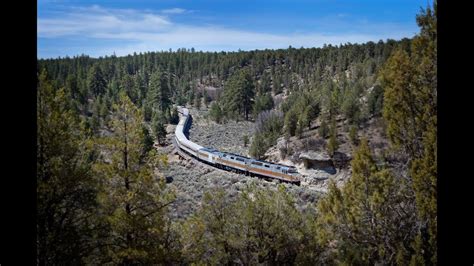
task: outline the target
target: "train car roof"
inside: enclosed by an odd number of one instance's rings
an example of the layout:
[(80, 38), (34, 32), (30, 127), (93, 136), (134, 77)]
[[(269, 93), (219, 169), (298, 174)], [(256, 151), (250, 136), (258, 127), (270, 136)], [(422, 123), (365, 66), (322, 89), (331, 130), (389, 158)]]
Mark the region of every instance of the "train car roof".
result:
[(234, 156), (242, 158), (249, 159), (253, 161), (258, 162), (265, 164), (277, 165), (278, 166), (289, 168), (297, 168), (294, 166), (284, 165), (282, 164), (271, 162), (259, 160), (252, 158), (251, 158), (237, 154), (229, 152), (222, 152), (215, 150), (214, 151), (214, 152), (218, 152), (222, 154), (225, 154)]
[(237, 157), (243, 158), (246, 159), (251, 159), (253, 158), (246, 157), (242, 155), (237, 154), (229, 152), (221, 152), (219, 153), (230, 155)]
[(204, 146), (201, 150), (209, 152), (220, 152), (218, 150), (211, 148), (205, 147)]
[(285, 165), (277, 163), (265, 161), (254, 159), (252, 159), (253, 161), (262, 163), (267, 164), (275, 165), (283, 167), (291, 168), (295, 168), (297, 167)]

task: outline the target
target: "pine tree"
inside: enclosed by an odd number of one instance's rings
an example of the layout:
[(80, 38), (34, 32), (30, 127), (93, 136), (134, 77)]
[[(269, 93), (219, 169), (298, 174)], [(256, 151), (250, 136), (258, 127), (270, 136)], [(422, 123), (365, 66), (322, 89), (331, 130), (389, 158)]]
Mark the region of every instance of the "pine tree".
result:
[(253, 103), (254, 91), (254, 85), (252, 81), (252, 78), (248, 69), (242, 69), (232, 75), (227, 82), (225, 86), (223, 98), (225, 109), (225, 114), (232, 116), (238, 114), (240, 115), (243, 114), (245, 119), (248, 120), (248, 116), (252, 108)]
[(290, 136), (294, 136), (296, 133), (297, 124), (298, 120), (297, 114), (295, 109), (293, 109), (286, 113), (284, 123), (285, 132)]
[(143, 134), (143, 142), (142, 144), (143, 146), (140, 160), (142, 164), (144, 161), (150, 152), (153, 148), (153, 144), (154, 142), (152, 137), (149, 132), (148, 128), (144, 125), (142, 126)]
[(265, 94), (257, 96), (253, 105), (253, 110), (252, 112), (255, 118), (259, 113), (260, 113), (263, 111), (272, 109), (274, 106), (273, 98), (272, 98), (270, 94)]
[(171, 93), (168, 82), (167, 76), (162, 71), (158, 70), (151, 75), (149, 89), (147, 95), (147, 102), (150, 107), (154, 110), (158, 110), (164, 113), (164, 112), (168, 110), (170, 106)]
[(354, 125), (353, 124), (350, 128), (349, 134), (349, 138), (352, 144), (354, 145), (358, 145), (358, 134), (357, 136), (358, 127)]
[(171, 110), (171, 114), (170, 121), (171, 124), (175, 124), (175, 125), (179, 123), (179, 118), (178, 111), (176, 106), (173, 106)]
[(135, 84), (135, 80), (130, 75), (126, 74), (122, 77), (120, 84), (120, 88), (123, 92), (124, 90), (128, 96), (132, 101), (134, 104), (138, 104), (139, 91), (137, 91), (137, 87)]
[(217, 102), (213, 102), (210, 109), (209, 114), (212, 120), (213, 120), (218, 123), (221, 123), (223, 117), (223, 113), (222, 110)]
[(166, 138), (166, 133), (165, 122), (166, 120), (162, 112), (154, 112), (152, 118), (152, 126), (153, 132), (156, 138), (159, 145), (163, 144)]
[(334, 117), (331, 121), (330, 134), (330, 136), (328, 144), (328, 152), (330, 156), (334, 156), (334, 155), (337, 150), (339, 146), (339, 144), (337, 138), (337, 126), (335, 118)]
[(322, 118), (321, 120), (322, 120), (318, 129), (318, 133), (321, 138), (326, 138), (328, 135), (329, 131), (326, 120)]
[(164, 192), (165, 183), (162, 176), (157, 178), (154, 173), (154, 168), (160, 165), (166, 165), (166, 159), (162, 156), (158, 156), (154, 150), (144, 159), (142, 155), (144, 149), (143, 120), (142, 114), (133, 104), (126, 94), (121, 92), (119, 102), (113, 106), (112, 130), (114, 135), (100, 139), (100, 144), (109, 156), (96, 164), (95, 171), (98, 175), (103, 177), (103, 190), (100, 196), (102, 210), (110, 230), (106, 237), (107, 249), (103, 251), (104, 259), (116, 264), (148, 264), (163, 263), (166, 259), (166, 249), (163, 244), (167, 241), (166, 218), (167, 207), (173, 200), (173, 195)]
[(88, 140), (84, 131), (81, 127), (78, 119), (68, 107), (68, 97), (63, 89), (55, 89), (47, 77), (46, 71), (39, 75), (37, 103), (37, 174), (36, 178), (37, 186), (37, 253), (38, 265), (71, 264), (84, 264), (84, 258), (88, 256), (94, 247), (94, 231), (96, 207), (97, 183), (91, 172), (91, 164), (88, 158), (92, 152), (87, 145)]
[(96, 97), (105, 93), (107, 87), (107, 83), (104, 78), (104, 76), (101, 69), (98, 65), (94, 65), (91, 69), (88, 75), (88, 84), (89, 92), (90, 92)]

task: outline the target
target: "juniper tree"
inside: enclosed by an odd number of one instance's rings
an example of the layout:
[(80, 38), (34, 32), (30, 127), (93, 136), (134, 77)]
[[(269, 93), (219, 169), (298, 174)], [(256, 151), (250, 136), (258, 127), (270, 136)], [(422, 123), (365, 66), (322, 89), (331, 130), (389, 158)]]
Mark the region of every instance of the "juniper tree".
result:
[[(302, 248), (305, 232), (303, 217), (296, 207), (295, 200), (288, 193), (283, 186), (279, 186), (277, 191), (259, 189), (254, 185), (250, 185), (232, 202), (222, 189), (205, 193), (200, 210), (194, 215), (187, 219), (183, 227), (183, 253), (186, 263), (229, 264), (235, 263), (247, 265), (256, 264), (294, 264)], [(282, 226), (286, 230), (281, 230)]]
[(400, 48), (389, 58), (381, 74), (382, 84), (385, 89), (384, 98), (383, 115), (387, 123), (387, 134), (393, 147), (409, 156), (409, 175), (411, 179), (416, 200), (419, 222), (418, 235), (414, 244), (417, 248), (413, 259), (413, 263), (437, 263), (437, 77), (437, 2), (435, 1), (433, 7), (422, 11), (417, 17), (417, 23), (421, 29), (420, 34), (413, 39), (411, 46), (411, 55)]
[(316, 217), (320, 244), (326, 247), (332, 254), (333, 262), (347, 264), (396, 264), (405, 265), (409, 262), (404, 256), (411, 248), (411, 243), (407, 235), (411, 235), (413, 210), (410, 206), (403, 202), (406, 186), (405, 182), (395, 179), (390, 170), (377, 166), (369, 147), (366, 139), (362, 139), (360, 145), (356, 151), (351, 162), (352, 170), (352, 176), (342, 188), (338, 188), (334, 182), (330, 182), (328, 195), (318, 202), (318, 216)]

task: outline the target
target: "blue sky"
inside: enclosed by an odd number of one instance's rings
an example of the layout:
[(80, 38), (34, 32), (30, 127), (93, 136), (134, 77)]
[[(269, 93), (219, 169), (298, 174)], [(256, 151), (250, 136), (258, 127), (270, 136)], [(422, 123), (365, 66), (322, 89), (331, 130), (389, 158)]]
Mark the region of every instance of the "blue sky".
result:
[(418, 32), (415, 18), (421, 7), (425, 8), (429, 2), (416, 0), (351, 0), (275, 0), (271, 1), (247, 0), (234, 1), (226, 0), (135, 0), (131, 1), (117, 0), (98, 1), (82, 0), (38, 0), (38, 45), (37, 49), (39, 58), (53, 58), (85, 54), (95, 57), (115, 54), (121, 56), (138, 52), (157, 51), (184, 48), (206, 51), (226, 51), (287, 48), (288, 46), (297, 47), (320, 47), (324, 44), (365, 43), (363, 42), (411, 37)]

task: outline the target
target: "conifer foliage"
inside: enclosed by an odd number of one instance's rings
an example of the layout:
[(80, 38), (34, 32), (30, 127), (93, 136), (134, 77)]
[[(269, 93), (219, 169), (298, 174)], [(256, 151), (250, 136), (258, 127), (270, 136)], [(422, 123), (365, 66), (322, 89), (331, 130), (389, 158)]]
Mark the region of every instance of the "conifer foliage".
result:
[(403, 51), (396, 51), (388, 61), (382, 73), (382, 80), (385, 87), (383, 115), (387, 123), (387, 134), (392, 143), (394, 148), (407, 155), (410, 159), (407, 163), (410, 168), (409, 174), (411, 178), (412, 186), (415, 196), (420, 227), (418, 228), (417, 247), (417, 255), (412, 259), (419, 263), (431, 263), (436, 264), (437, 246), (437, 100), (437, 3), (435, 2), (433, 7), (422, 11), (417, 17), (417, 22), (421, 29), (420, 34), (414, 38), (411, 47), (411, 55)]
[[(318, 203), (319, 216), (317, 218), (317, 225), (320, 230), (319, 242), (332, 251), (335, 261), (359, 265), (372, 265), (377, 263), (386, 264), (395, 264), (397, 255), (404, 254), (410, 247), (411, 242), (405, 240), (411, 233), (410, 212), (409, 205), (403, 204), (401, 194), (406, 193), (403, 186), (397, 181), (388, 169), (377, 166), (369, 147), (366, 139), (362, 139), (351, 163), (352, 167), (352, 176), (342, 189), (338, 188), (333, 181), (330, 185), (328, 195)], [(408, 262), (400, 259), (403, 264)]]
[(87, 256), (93, 248), (93, 229), (89, 227), (95, 213), (96, 199), (96, 181), (91, 173), (91, 165), (88, 159), (91, 151), (86, 148), (87, 138), (78, 118), (68, 107), (68, 99), (64, 89), (58, 89), (53, 86), (48, 77), (46, 72), (42, 71), (39, 76), (37, 106), (37, 207), (37, 257), (39, 265), (64, 264), (81, 264), (83, 257)]
[[(96, 59), (83, 56), (73, 58), (38, 60), (37, 109), (37, 252), (39, 265), (87, 264), (130, 265), (224, 264), (307, 265), (437, 265), (437, 5), (436, 0), (432, 8), (428, 7), (416, 17), (421, 33), (408, 40), (311, 48), (224, 53), (197, 52), (193, 49), (174, 52), (148, 53), (119, 58), (115, 56)], [(330, 156), (343, 149), (346, 130), (355, 150), (351, 163), (352, 174), (343, 184), (331, 182), (328, 191), (317, 203), (301, 211), (295, 200), (282, 184), (259, 187), (250, 184), (232, 195), (221, 188), (205, 192), (200, 205), (195, 212), (181, 220), (171, 219), (169, 207), (175, 202), (175, 194), (160, 172), (167, 164), (167, 156), (158, 154), (152, 143), (166, 144), (166, 124), (179, 121), (176, 105), (187, 104), (200, 108), (210, 104), (209, 117), (218, 123), (233, 119), (255, 119), (255, 134), (242, 140), (243, 145), (250, 143), (250, 156), (264, 158), (267, 150), (284, 135), (285, 155), (290, 148), (288, 142), (309, 136), (307, 129), (317, 129), (321, 139), (327, 139)], [(376, 157), (364, 135), (366, 123), (372, 116), (382, 121), (391, 147), (382, 158)], [(292, 192), (306, 193), (301, 186)]]
[(113, 132), (112, 136), (104, 138), (99, 142), (103, 145), (102, 149), (110, 154), (110, 161), (102, 160), (97, 163), (95, 169), (97, 174), (102, 177), (101, 205), (104, 210), (104, 218), (110, 228), (105, 241), (110, 245), (105, 254), (107, 259), (114, 263), (121, 264), (134, 264), (139, 263), (143, 264), (164, 261), (166, 252), (163, 246), (165, 239), (165, 222), (166, 206), (172, 202), (172, 195), (164, 192), (164, 179), (154, 175), (154, 168), (157, 164), (166, 162), (163, 158), (156, 155), (153, 150), (145, 160), (140, 160), (144, 137), (142, 128), (143, 118), (141, 112), (131, 101), (126, 94), (122, 92), (119, 102), (113, 106), (113, 116), (111, 128)]

